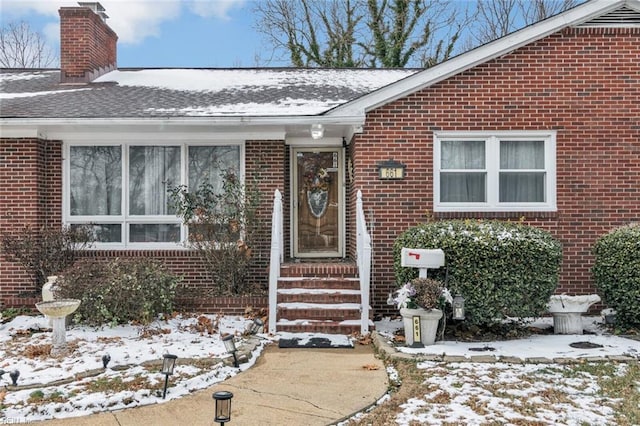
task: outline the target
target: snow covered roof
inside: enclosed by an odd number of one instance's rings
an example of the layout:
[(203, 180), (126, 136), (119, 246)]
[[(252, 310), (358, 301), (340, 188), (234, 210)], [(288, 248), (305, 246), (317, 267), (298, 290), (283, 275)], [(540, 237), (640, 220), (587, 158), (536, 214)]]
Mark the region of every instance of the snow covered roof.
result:
[(74, 127), (79, 121), (92, 123), (97, 126), (123, 126), (123, 120), (129, 120), (130, 126), (143, 126), (150, 122), (157, 123), (163, 132), (166, 124), (191, 126), (195, 117), (207, 122), (211, 126), (227, 126), (228, 131), (244, 130), (250, 123), (263, 138), (266, 130), (279, 128), (274, 137), (309, 136), (308, 127), (310, 123), (320, 122), (334, 126), (328, 135), (349, 140), (352, 134), (362, 128), (366, 112), (424, 88), (570, 26), (639, 26), (640, 0), (602, 0), (590, 1), (425, 70), (353, 69), (125, 69), (110, 72), (88, 84), (60, 85), (58, 70), (0, 70), (0, 124), (8, 135), (10, 126), (16, 129), (12, 134), (25, 134), (24, 128), (33, 134), (42, 134), (56, 125)]
[(59, 83), (59, 70), (0, 70), (0, 118), (133, 118), (176, 117), (310, 116), (318, 115), (413, 74), (417, 70), (369, 69), (306, 69), (283, 68), (279, 69), (123, 69), (110, 72), (87, 84), (63, 85)]

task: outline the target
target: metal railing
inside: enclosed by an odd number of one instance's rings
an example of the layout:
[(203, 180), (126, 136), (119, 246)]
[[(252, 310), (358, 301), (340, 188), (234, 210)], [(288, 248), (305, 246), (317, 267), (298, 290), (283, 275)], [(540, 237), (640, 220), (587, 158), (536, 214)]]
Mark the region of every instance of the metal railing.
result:
[(357, 192), (356, 210), (357, 263), (359, 276), (361, 297), (361, 334), (367, 334), (369, 330), (370, 291), (371, 261), (371, 238), (368, 232), (363, 208), (362, 193), (359, 189)]

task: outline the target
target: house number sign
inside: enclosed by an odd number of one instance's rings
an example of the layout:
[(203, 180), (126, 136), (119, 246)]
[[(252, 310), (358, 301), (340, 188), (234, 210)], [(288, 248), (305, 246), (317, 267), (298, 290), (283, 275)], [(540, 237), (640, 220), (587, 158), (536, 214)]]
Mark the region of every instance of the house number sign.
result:
[(421, 329), (420, 316), (414, 316), (412, 317), (413, 327), (413, 337), (414, 347), (423, 347), (421, 343)]
[(378, 169), (379, 173), (379, 179), (384, 180), (393, 180), (404, 179), (405, 165), (393, 160), (382, 162), (377, 164)]

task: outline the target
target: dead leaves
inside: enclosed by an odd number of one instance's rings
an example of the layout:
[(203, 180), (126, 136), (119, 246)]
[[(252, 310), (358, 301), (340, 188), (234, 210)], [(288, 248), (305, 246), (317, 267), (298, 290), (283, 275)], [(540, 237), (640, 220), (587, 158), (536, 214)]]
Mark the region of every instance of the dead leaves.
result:
[(209, 336), (218, 332), (218, 323), (219, 321), (217, 317), (214, 321), (207, 317), (203, 315), (198, 317), (197, 322), (193, 327), (195, 331), (199, 332), (202, 336), (206, 332)]
[(148, 338), (156, 335), (169, 334), (171, 333), (171, 330), (167, 328), (144, 327), (143, 327), (140, 331), (140, 338)]
[(369, 345), (372, 343), (372, 339), (369, 333), (368, 335), (360, 336), (356, 336), (356, 341), (361, 345)]
[(380, 366), (376, 364), (366, 364), (362, 366), (362, 368), (368, 371), (380, 370)]
[(24, 349), (22, 353), (23, 356), (31, 359), (35, 358), (39, 358), (49, 356), (52, 346), (51, 344), (43, 344), (41, 345), (27, 345)]

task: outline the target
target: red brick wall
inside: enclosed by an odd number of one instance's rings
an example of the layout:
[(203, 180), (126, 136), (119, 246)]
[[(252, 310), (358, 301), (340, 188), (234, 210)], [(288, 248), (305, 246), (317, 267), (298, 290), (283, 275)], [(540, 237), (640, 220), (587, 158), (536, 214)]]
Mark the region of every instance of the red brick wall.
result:
[[(62, 143), (58, 141), (48, 141), (33, 139), (1, 139), (0, 147), (0, 233), (15, 233), (25, 225), (41, 227), (47, 224), (60, 225), (62, 216)], [(186, 250), (90, 250), (84, 256), (101, 260), (119, 257), (151, 257), (159, 260), (175, 273), (183, 277), (180, 287), (179, 307), (214, 313), (241, 314), (246, 307), (267, 307), (268, 299), (257, 291), (255, 297), (231, 298), (209, 297), (210, 291), (215, 285), (208, 277), (196, 253)], [(285, 183), (285, 157), (286, 147), (282, 141), (246, 141), (246, 166), (247, 184), (254, 176), (258, 179), (260, 189), (263, 195), (259, 215), (264, 224), (253, 251), (255, 263), (249, 275), (257, 288), (266, 291), (268, 284), (268, 272), (273, 195), (276, 188), (282, 191)], [(0, 306), (31, 306), (39, 296), (28, 274), (18, 265), (0, 257)]]
[(102, 74), (116, 68), (117, 57), (117, 36), (102, 19), (88, 8), (80, 7), (63, 7), (59, 9), (60, 21), (60, 35), (61, 39), (60, 50), (61, 83), (69, 83), (88, 82)]
[[(458, 217), (511, 218), (526, 217), (526, 223), (547, 229), (562, 242), (564, 256), (558, 292), (579, 293), (595, 292), (590, 272), (593, 262), (592, 247), (596, 239), (613, 228), (637, 220), (640, 210), (640, 29), (567, 29), (462, 73), (369, 113), (364, 132), (354, 140), (353, 159), (356, 170), (353, 189), (363, 189), (365, 210), (374, 209), (373, 304), (378, 313), (390, 311), (385, 302), (387, 293), (395, 286), (390, 250), (396, 236), (408, 227), (424, 221), (432, 213), (433, 201), (432, 175), (433, 131), (444, 131), (557, 130), (557, 213), (520, 212), (513, 214), (435, 214), (436, 218)], [(379, 181), (375, 164), (390, 158), (407, 164), (406, 179), (399, 181)]]
[[(48, 225), (61, 223), (62, 190), (60, 185), (62, 173), (61, 162), (61, 142), (32, 139), (2, 139), (0, 146), (0, 231), (1, 235), (14, 235), (26, 226), (38, 228)], [(34, 284), (29, 276), (20, 265), (9, 261), (0, 254), (0, 297), (8, 304), (15, 304), (8, 299), (11, 299), (33, 296), (35, 289)]]

